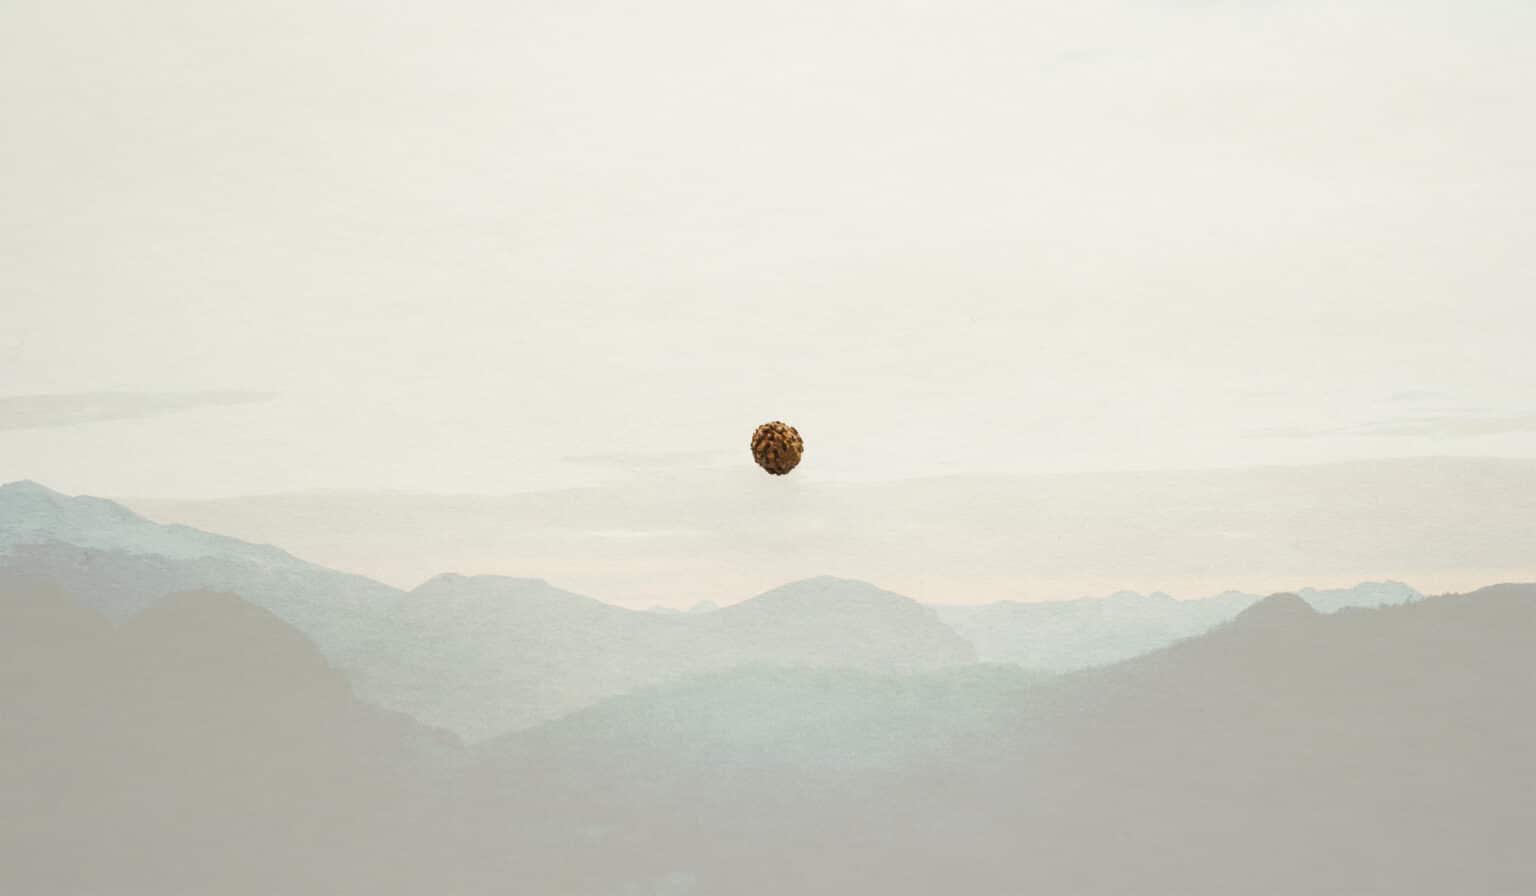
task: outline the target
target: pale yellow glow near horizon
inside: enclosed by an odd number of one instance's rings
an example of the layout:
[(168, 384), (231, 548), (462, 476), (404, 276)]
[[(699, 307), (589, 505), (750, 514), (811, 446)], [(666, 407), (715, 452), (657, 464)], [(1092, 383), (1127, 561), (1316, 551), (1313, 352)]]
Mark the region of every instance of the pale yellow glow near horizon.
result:
[(744, 441), (762, 420), (787, 419), (806, 436), (806, 458), (790, 479), (820, 485), (990, 472), (1018, 475), (1237, 468), (1431, 456), (1536, 458), (1529, 209), (1536, 206), (1528, 3), (1243, 4), (789, 2), (750, 12), (692, 0), (629, 7), (469, 2), (380, 9), (348, 1), (194, 6), (8, 3), (0, 33), (0, 93), (9, 125), (0, 174), (0, 480), (34, 479), (67, 493), (189, 499), (342, 490), (493, 496), (727, 473), (749, 463)]

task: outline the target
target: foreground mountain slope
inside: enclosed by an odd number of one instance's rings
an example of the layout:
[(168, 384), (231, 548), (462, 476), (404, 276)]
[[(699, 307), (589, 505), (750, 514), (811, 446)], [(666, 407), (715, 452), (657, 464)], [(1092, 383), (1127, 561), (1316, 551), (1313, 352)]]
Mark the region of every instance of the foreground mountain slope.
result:
[(454, 738), (355, 700), (342, 674), (331, 668), (305, 637), (267, 611), (229, 595), (208, 592), (172, 595), (118, 626), (48, 586), (0, 575), (0, 792), (6, 793), (6, 811), (0, 814), (0, 888), (7, 893), (175, 892), (263, 893), (344, 891), (356, 886), (387, 888), (410, 869), (369, 856), (383, 842), (401, 842), (404, 807), (419, 806), (456, 763), (461, 749)]
[(1027, 761), (1036, 803), (1020, 820), (1042, 846), (1039, 871), (1045, 881), (1065, 881), (1092, 857), (1084, 845), (1109, 835), (1123, 846), (1123, 855), (1096, 875), (1110, 892), (1145, 886), (1155, 892), (1320, 891), (1367, 893), (1520, 892), (1536, 881), (1519, 843), (1536, 831), (1536, 725), (1517, 709), (1536, 684), (1528, 647), (1536, 633), (1536, 593), (1500, 600), (1485, 594), (1444, 598), (1392, 608), (1318, 615), (1297, 598), (1268, 598), (1212, 634), (1118, 666), (1081, 674), (1059, 685), (1074, 713), (1050, 712), (1026, 720), (1054, 732)]
[[(703, 672), (609, 699), (583, 712), (470, 749), (354, 700), (341, 676), (297, 633), (267, 612), (225, 594), (176, 595), (119, 626), (47, 589), (0, 576), (0, 786), (10, 799), (0, 826), (0, 888), (7, 892), (561, 893), (882, 894), (1068, 892), (1076, 894), (1519, 894), (1536, 887), (1527, 848), (1536, 831), (1536, 728), (1526, 707), (1536, 687), (1536, 585), (1507, 585), (1388, 608), (1319, 614), (1296, 595), (1270, 596), (1210, 633), (1134, 660), (1039, 681), (1011, 667), (974, 666), (909, 673), (759, 666)], [(571, 602), (523, 580), (525, 604)]]
[[(498, 742), (475, 789), (484, 801), (514, 767), (538, 767), (546, 773), (536, 788), (519, 787), (515, 799), (538, 805), (551, 826), (572, 832), (547, 850), (562, 860), (546, 870), (551, 891), (607, 892), (628, 882), (691, 881), (695, 892), (928, 893), (945, 888), (970, 893), (1521, 893), (1536, 885), (1525, 847), (1536, 831), (1536, 724), (1523, 708), (1536, 688), (1536, 588), (1520, 585), (1378, 609), (1319, 614), (1295, 594), (1269, 597), (1210, 633), (1138, 659), (1024, 686), (999, 679), (952, 695), (985, 719), (979, 726), (939, 701), (915, 715), (877, 681), (803, 682), (741, 675), (618, 700), (569, 719)], [(854, 707), (880, 707), (878, 727)], [(592, 847), (580, 846), (582, 830), (602, 832)], [(943, 737), (933, 737), (934, 717), (946, 718)], [(820, 711), (835, 705), (846, 727)], [(807, 697), (817, 687), (838, 696)]]

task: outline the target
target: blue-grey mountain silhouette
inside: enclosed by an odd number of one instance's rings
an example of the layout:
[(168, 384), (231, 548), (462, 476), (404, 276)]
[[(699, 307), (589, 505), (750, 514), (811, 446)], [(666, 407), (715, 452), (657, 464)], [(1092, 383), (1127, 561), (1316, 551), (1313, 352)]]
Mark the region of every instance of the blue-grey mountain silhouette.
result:
[[(1269, 597), (1207, 634), (1126, 662), (1043, 680), (1000, 665), (883, 672), (762, 665), (699, 673), (605, 700), (585, 711), (471, 748), (360, 702), (307, 639), (267, 612), (226, 594), (173, 595), (117, 626), (25, 573), (0, 572), (0, 782), (11, 799), (0, 821), (0, 888), (7, 892), (425, 893), (440, 892), (831, 894), (1008, 893), (1524, 893), (1536, 883), (1527, 850), (1536, 822), (1536, 728), (1523, 708), (1536, 682), (1528, 648), (1536, 628), (1536, 585), (1510, 585), (1383, 608), (1318, 613), (1296, 595)], [(805, 607), (820, 582), (765, 599), (752, 613)], [(572, 602), (525, 580), (534, 610)]]
[[(1295, 594), (1267, 598), (1213, 632), (1138, 659), (1030, 684), (1001, 679), (994, 694), (903, 687), (909, 696), (892, 704), (888, 686), (867, 681), (862, 696), (840, 696), (832, 703), (883, 706), (885, 725), (876, 762), (861, 765), (860, 713), (843, 710), (853, 727), (834, 737), (809, 737), (826, 702), (785, 700), (775, 715), (754, 695), (792, 680), (744, 674), (623, 698), (497, 743), (481, 786), (492, 788), (516, 767), (554, 768), (537, 798), (558, 822), (605, 832), (591, 854), (609, 876), (551, 879), (593, 893), (683, 868), (702, 892), (919, 893), (1251, 893), (1344, 892), (1427, 894), (1457, 891), (1516, 894), (1536, 884), (1523, 844), (1536, 829), (1536, 726), (1520, 708), (1536, 681), (1527, 645), (1536, 633), (1536, 585), (1320, 615)], [(690, 731), (707, 745), (690, 752), (666, 733)], [(778, 719), (753, 731), (743, 704)], [(772, 746), (777, 732), (797, 748)]]
[(388, 893), (409, 866), (386, 868), (368, 856), (380, 838), (393, 837), (401, 806), (418, 805), (456, 761), (457, 739), (355, 700), (344, 678), (327, 664), (305, 637), (266, 611), (226, 594), (173, 594), (119, 626), (34, 579), (0, 573), (0, 789), (7, 795), (0, 823), (0, 891), (10, 893), (333, 892), (374, 885)]
[(326, 658), (347, 673), (361, 698), (477, 740), (545, 721), (619, 693), (680, 674), (761, 662), (820, 665), (891, 671), (927, 669), (974, 661), (974, 649), (925, 606), (865, 583), (827, 577), (791, 584), (727, 608), (673, 617), (621, 608), (557, 588), (538, 578), (440, 575), (409, 592), (303, 561), (275, 548), (147, 520), (108, 500), (62, 495), (31, 482), (0, 485), (0, 568), (57, 584), (115, 620), (126, 620), (167, 593), (204, 589), (236, 593), (293, 625), (311, 639)]
[[(1261, 600), (1261, 596), (1231, 590), (1208, 598), (1179, 600), (1161, 592), (1145, 595), (1124, 590), (1105, 598), (1025, 603), (1010, 601), (981, 605), (935, 605), (941, 618), (976, 645), (980, 660), (1012, 663), (1043, 672), (1066, 672), (1128, 659), (1211, 630)], [(1320, 612), (1332, 612), (1347, 607), (1371, 607), (1395, 605), (1421, 599), (1421, 593), (1400, 582), (1368, 582), (1346, 589), (1301, 588), (1296, 594)]]
[(709, 612), (672, 615), (625, 609), (558, 589), (539, 579), (445, 575), (423, 584), (397, 607), (395, 619), (413, 663), (400, 664), (387, 652), (363, 659), (356, 668), (371, 693), (395, 695), (389, 704), (432, 724), (442, 725), (478, 739), (548, 720), (614, 695), (681, 675), (756, 663), (838, 667), (892, 672), (921, 670), (974, 662), (974, 650), (925, 606), (864, 583), (825, 577), (788, 585), (740, 603)]

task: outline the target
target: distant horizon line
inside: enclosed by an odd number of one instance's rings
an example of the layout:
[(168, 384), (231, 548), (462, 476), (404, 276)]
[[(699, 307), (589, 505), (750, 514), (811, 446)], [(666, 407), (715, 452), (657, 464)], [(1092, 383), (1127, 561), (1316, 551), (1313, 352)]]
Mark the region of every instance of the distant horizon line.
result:
[[(958, 479), (1023, 478), (1062, 479), (1089, 477), (1117, 477), (1155, 474), (1224, 473), (1267, 470), (1310, 469), (1330, 467), (1399, 465), (1427, 462), (1487, 462), (1536, 465), (1536, 456), (1476, 454), (1425, 454), (1283, 463), (1226, 464), (1187, 467), (1160, 466), (1054, 470), (988, 469), (877, 478), (818, 478), (813, 470), (797, 471), (796, 481), (833, 486), (870, 486)], [(592, 484), (477, 492), (382, 487), (324, 486), (280, 490), (191, 495), (151, 494), (128, 494), (98, 495), (116, 501), (207, 502), (313, 496), (377, 496), (452, 499), (466, 498), (497, 499), (529, 495), (598, 490), (632, 485), (650, 476), (662, 481), (692, 474), (762, 475), (750, 466), (749, 455), (739, 470), (734, 466), (661, 469), (647, 468), (644, 473)], [(25, 477), (4, 483), (31, 482), (42, 485), (39, 480)], [(579, 463), (573, 459), (558, 458), (557, 462)], [(62, 494), (70, 493), (43, 485)]]
[[(266, 540), (223, 534), (220, 527), (209, 528), (153, 518), (128, 505), (136, 499), (105, 498), (86, 494), (68, 495), (30, 478), (3, 483), (2, 489), (28, 484), (63, 498), (83, 498), (113, 503), (149, 525), (166, 528), (182, 528), (251, 546), (276, 550), (307, 565), (365, 579), (398, 592), (409, 593), (438, 578), (445, 576), (502, 579), (537, 579), (558, 590), (612, 607), (637, 612), (691, 608), (706, 601), (725, 608), (780, 588), (823, 577), (866, 584), (930, 607), (977, 607), (1002, 604), (1025, 605), (1100, 601), (1128, 593), (1150, 598), (1161, 595), (1180, 602), (1198, 602), (1234, 593), (1253, 597), (1309, 591), (1347, 591), (1370, 585), (1398, 585), (1424, 596), (1465, 593), (1471, 590), (1460, 582), (1442, 583), (1427, 590), (1405, 582), (1415, 576), (1396, 577), (1389, 571), (1382, 574), (1361, 570), (1365, 576), (1327, 575), (1299, 587), (1240, 586), (1241, 576), (1235, 576), (1230, 586), (1214, 580), (1201, 587), (1181, 587), (1167, 583), (1151, 588), (1143, 583), (1130, 588), (1107, 583), (1103, 587), (1080, 590), (1064, 588), (1054, 593), (1072, 596), (1023, 597), (1019, 596), (983, 598), (979, 595), (937, 600), (923, 588), (913, 589), (911, 581), (889, 587), (877, 583), (874, 578), (826, 573), (795, 576), (768, 587), (756, 586), (733, 601), (719, 592), (701, 596), (684, 592), (675, 596), (634, 598), (619, 600), (591, 596), (605, 591), (578, 584), (570, 589), (551, 583), (549, 577), (510, 574), (502, 571), (468, 572), (449, 566), (410, 579), (382, 576), (372, 569), (365, 571), (352, 563), (312, 560), (281, 546), (282, 539)], [(143, 499), (150, 503), (202, 503), (329, 495), (380, 496), (372, 490), (322, 490), (217, 499)], [(1388, 460), (1395, 464), (1429, 461), (1471, 462), (1486, 461), (1531, 464), (1536, 460), (1520, 458), (1474, 458), (1431, 456)], [(1479, 588), (1494, 584), (1526, 581), (1512, 569), (1492, 568), (1476, 579)], [(395, 497), (433, 499), (474, 498), (486, 500), (515, 497), (511, 495), (449, 495), (429, 493), (392, 492)], [(1359, 465), (1365, 461), (1334, 461), (1316, 464), (1283, 465), (1282, 470)], [(923, 477), (924, 481), (970, 478), (986, 478), (990, 475), (978, 473)], [(1175, 597), (1175, 593), (1197, 595)]]
[(1178, 597), (1161, 589), (1145, 591), (1125, 587), (1106, 594), (1085, 594), (1069, 597), (1034, 600), (1005, 599), (977, 602), (936, 602), (921, 600), (888, 588), (868, 578), (835, 575), (828, 573), (799, 577), (733, 601), (705, 598), (684, 606), (651, 602), (649, 606), (639, 607), (615, 602), (560, 586), (541, 576), (518, 576), (496, 573), (471, 573), (445, 570), (430, 575), (408, 588), (396, 586), (368, 574), (342, 569), (305, 559), (276, 544), (252, 541), (180, 523), (165, 523), (151, 519), (112, 498), (60, 492), (31, 478), (0, 483), (0, 489), (30, 485), (68, 499), (85, 498), (113, 503), (149, 525), (165, 528), (180, 528), (258, 548), (274, 549), (304, 564), (365, 579), (395, 591), (409, 595), (440, 579), (474, 579), (537, 583), (573, 596), (588, 599), (613, 608), (634, 612), (654, 612), (658, 610), (687, 611), (708, 603), (722, 609), (800, 584), (825, 580), (865, 585), (912, 601), (926, 607), (976, 607), (996, 605), (1023, 605), (1101, 601), (1123, 596), (1151, 599), (1161, 597), (1180, 602), (1199, 602), (1234, 595), (1263, 599), (1278, 594), (1349, 591), (1372, 585), (1399, 586), (1424, 597), (1434, 596), (1398, 579), (1365, 579), (1348, 586), (1324, 587), (1305, 585), (1298, 588), (1275, 590), (1262, 594), (1231, 588), (1196, 597)]

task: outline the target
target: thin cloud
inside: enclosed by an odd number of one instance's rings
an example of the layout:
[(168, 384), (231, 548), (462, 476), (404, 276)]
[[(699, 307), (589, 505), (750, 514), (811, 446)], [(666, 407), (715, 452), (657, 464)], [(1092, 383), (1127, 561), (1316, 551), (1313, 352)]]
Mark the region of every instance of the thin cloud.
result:
[(1386, 402), (1403, 403), (1436, 402), (1447, 400), (1452, 397), (1450, 393), (1442, 391), (1426, 389), (1409, 389), (1393, 393), (1386, 398)]
[(722, 461), (730, 457), (730, 453), (720, 450), (692, 451), (620, 452), (565, 456), (561, 459), (566, 462), (608, 469), (665, 469), (706, 466)]
[(1352, 436), (1412, 436), (1465, 437), (1530, 432), (1536, 432), (1536, 414), (1531, 415), (1499, 416), (1446, 415), (1386, 418), (1351, 426), (1321, 427), (1291, 427), (1253, 431), (1250, 435), (1263, 438), (1298, 438)]
[(207, 407), (247, 404), (271, 400), (276, 393), (234, 391), (198, 391), (161, 393), (111, 392), (0, 396), (0, 431), (70, 426), (79, 424), (143, 418)]

